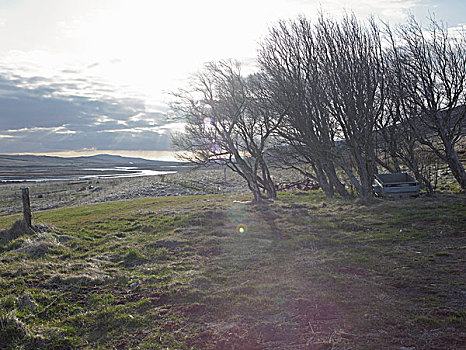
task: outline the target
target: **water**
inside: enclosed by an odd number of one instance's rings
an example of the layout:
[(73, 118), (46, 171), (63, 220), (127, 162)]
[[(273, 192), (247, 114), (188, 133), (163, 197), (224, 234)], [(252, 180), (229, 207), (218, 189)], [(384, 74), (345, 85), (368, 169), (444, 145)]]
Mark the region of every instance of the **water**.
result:
[[(111, 179), (132, 177), (151, 176), (173, 174), (177, 171), (162, 171), (143, 169), (139, 169), (136, 167), (117, 167), (113, 168), (101, 168), (83, 169), (89, 171), (95, 171), (99, 173), (87, 175), (68, 175), (61, 177), (33, 178), (12, 178), (9, 176), (4, 176), (0, 181), (4, 183), (7, 182), (34, 182), (57, 181), (80, 180), (92, 179), (99, 178)], [(122, 173), (116, 173), (107, 174), (103, 173), (109, 171), (117, 171)]]

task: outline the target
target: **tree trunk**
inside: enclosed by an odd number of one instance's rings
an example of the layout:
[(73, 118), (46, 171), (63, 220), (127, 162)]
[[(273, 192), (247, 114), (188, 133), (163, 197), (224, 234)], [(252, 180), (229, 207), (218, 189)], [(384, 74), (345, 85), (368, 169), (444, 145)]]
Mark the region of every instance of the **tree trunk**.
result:
[(249, 186), (249, 187), (253, 193), (254, 197), (254, 202), (256, 202), (258, 203), (263, 201), (263, 197), (261, 193), (261, 190), (258, 183), (257, 175), (253, 172), (248, 182)]
[(324, 192), (324, 194), (328, 197), (333, 197), (334, 193), (334, 189), (333, 188), (329, 183), (325, 174), (320, 164), (316, 163), (312, 165), (313, 168), (320, 186)]
[(277, 198), (277, 194), (276, 190), (275, 185), (270, 174), (270, 172), (264, 160), (262, 158), (261, 163), (261, 165), (264, 183), (267, 195), (267, 197), (273, 199)]
[(449, 167), (453, 175), (463, 190), (466, 190), (466, 172), (463, 165), (459, 159), (458, 155), (452, 144), (445, 144), (446, 148), (446, 156)]
[(360, 173), (361, 184), (361, 188), (360, 197), (364, 199), (369, 199), (372, 195), (372, 181), (370, 181), (368, 172), (363, 170), (361, 175)]
[(399, 173), (401, 172), (401, 168), (398, 157), (395, 155), (393, 155), (392, 158), (394, 166), (394, 168), (395, 172)]
[(248, 186), (252, 193), (253, 193), (254, 199), (253, 201), (257, 203), (259, 203), (263, 201), (263, 197), (262, 197), (260, 189), (257, 185), (257, 184), (252, 181), (250, 182), (248, 182)]
[(348, 197), (350, 196), (344, 185), (343, 185), (339, 179), (337, 174), (336, 173), (335, 167), (333, 163), (330, 163), (326, 165), (325, 169), (325, 173), (326, 173), (328, 178), (331, 185), (337, 192), (339, 194), (344, 197)]
[(356, 147), (351, 149), (351, 152), (356, 163), (360, 183), (360, 187), (358, 192), (360, 198), (367, 199), (372, 196), (372, 171), (368, 171), (370, 167), (371, 169), (373, 165), (368, 163), (365, 158), (368, 157), (363, 157), (360, 150)]
[(360, 193), (361, 191), (361, 185), (357, 178), (353, 172), (346, 163), (342, 163), (342, 167), (349, 178), (355, 189), (357, 193)]

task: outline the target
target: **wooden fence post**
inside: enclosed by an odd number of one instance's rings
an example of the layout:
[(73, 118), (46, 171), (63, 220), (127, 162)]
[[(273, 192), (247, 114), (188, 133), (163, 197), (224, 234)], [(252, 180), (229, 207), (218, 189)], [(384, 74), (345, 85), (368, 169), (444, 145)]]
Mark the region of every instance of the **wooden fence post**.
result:
[(22, 189), (21, 187), (22, 193), (23, 213), (24, 221), (28, 229), (32, 228), (32, 217), (30, 203), (29, 192), (29, 188), (27, 187), (23, 187)]

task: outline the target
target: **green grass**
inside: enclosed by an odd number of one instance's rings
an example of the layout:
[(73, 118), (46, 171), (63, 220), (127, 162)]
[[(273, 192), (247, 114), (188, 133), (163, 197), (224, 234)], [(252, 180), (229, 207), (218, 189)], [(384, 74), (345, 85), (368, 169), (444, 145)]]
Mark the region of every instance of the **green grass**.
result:
[[(250, 197), (242, 194), (138, 199), (51, 210), (34, 213), (34, 222), (45, 225), (44, 232), (0, 241), (0, 344), (5, 348), (167, 349), (308, 348), (398, 349), (402, 347), (431, 348), (459, 348), (466, 341), (465, 278), (465, 240), (466, 207), (463, 195), (446, 195), (398, 201), (375, 200), (367, 205), (346, 199), (327, 199), (319, 192), (308, 194), (288, 192), (280, 194), (279, 199), (264, 206), (256, 206), (243, 202)], [(0, 229), (8, 229), (19, 216), (0, 216)], [(239, 224), (247, 229), (243, 234), (236, 230)]]

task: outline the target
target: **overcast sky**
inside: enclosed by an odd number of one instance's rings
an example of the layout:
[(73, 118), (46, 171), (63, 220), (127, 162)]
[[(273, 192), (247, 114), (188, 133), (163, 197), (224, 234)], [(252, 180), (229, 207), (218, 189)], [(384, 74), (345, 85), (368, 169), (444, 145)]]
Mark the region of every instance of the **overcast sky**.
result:
[(432, 12), (451, 27), (466, 27), (466, 0), (234, 0), (39, 0), (0, 0), (0, 153), (35, 153), (88, 150), (170, 150), (169, 131), (179, 129), (180, 125), (167, 118), (167, 91), (180, 87), (188, 74), (196, 71), (207, 61), (229, 58), (239, 59), (247, 66), (253, 65), (258, 43), (267, 33), (268, 28), (280, 19), (296, 18), (299, 14), (314, 18), (320, 9), (334, 16), (340, 16), (344, 10), (354, 11), (361, 19), (373, 15), (391, 23), (403, 22), (410, 13), (421, 21)]

